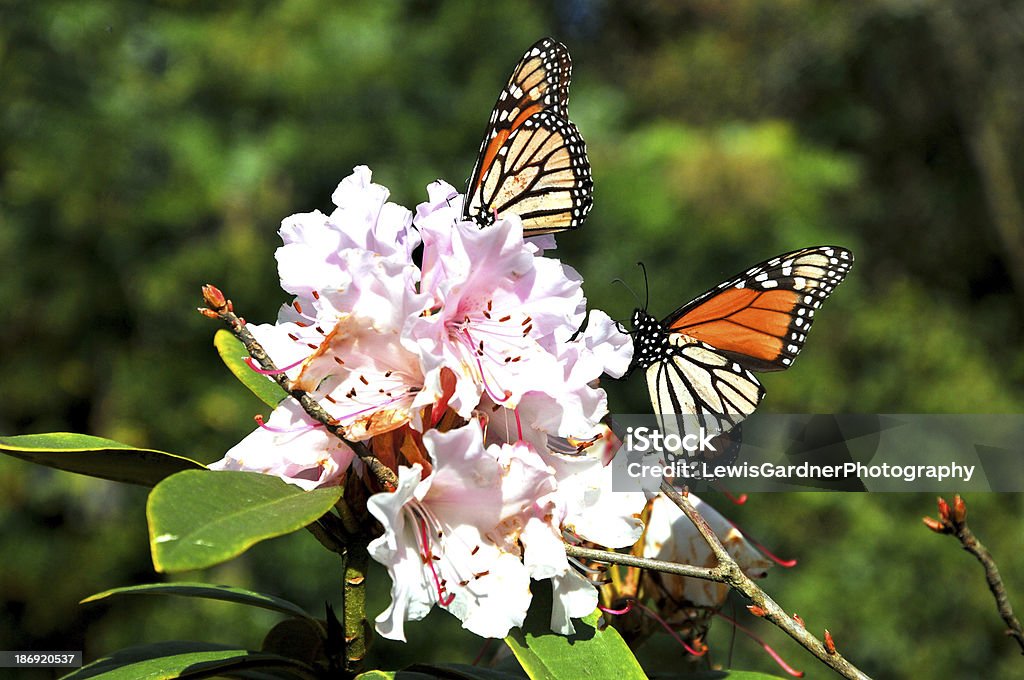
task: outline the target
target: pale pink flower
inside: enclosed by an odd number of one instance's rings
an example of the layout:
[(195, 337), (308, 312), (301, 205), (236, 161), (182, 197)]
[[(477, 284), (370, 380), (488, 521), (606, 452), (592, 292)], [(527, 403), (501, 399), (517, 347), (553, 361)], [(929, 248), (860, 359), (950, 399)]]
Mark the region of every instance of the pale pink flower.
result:
[(266, 424), (258, 428), (229, 450), (224, 457), (208, 466), (212, 470), (252, 471), (279, 477), (306, 490), (338, 483), (342, 474), (347, 470), (354, 456), (352, 449), (309, 417), (295, 400), (287, 399), (274, 410)]
[(595, 585), (580, 574), (566, 556), (563, 537), (565, 533), (611, 548), (633, 545), (640, 536), (643, 526), (638, 517), (647, 501), (642, 493), (612, 493), (610, 471), (605, 465), (602, 454), (603, 442), (598, 442), (588, 450), (571, 457), (551, 453), (541, 454), (527, 443), (490, 447), (510, 476), (526, 477), (525, 471), (532, 471), (532, 483), (510, 484), (514, 488), (533, 490), (525, 499), (510, 504), (507, 492), (503, 526), (517, 528), (504, 534), (507, 541), (513, 535), (523, 545), (523, 560), (533, 579), (552, 579), (554, 598), (551, 621), (552, 631), (567, 635), (576, 632), (572, 620), (590, 614), (598, 603), (598, 594)]
[(483, 637), (504, 637), (511, 628), (522, 625), (531, 599), (528, 572), (518, 556), (493, 541), (501, 522), (503, 470), (494, 456), (484, 449), (479, 423), (474, 422), (445, 434), (431, 429), (422, 438), (432, 460), (433, 472), (422, 480), (420, 465), (399, 468), (399, 484), (396, 492), (375, 494), (367, 501), (370, 512), (384, 526), (384, 534), (369, 544), (370, 555), (388, 569), (392, 582), (390, 606), (376, 618), (377, 631), (386, 638), (404, 640), (404, 621), (422, 619), (435, 604), (457, 616), (467, 629)]
[(364, 250), (350, 249), (339, 254), (337, 262), (350, 278), (346, 287), (327, 290), (318, 297), (316, 317), (300, 305), (284, 307), (276, 325), (254, 325), (249, 328), (275, 361), (284, 368), (294, 387), (309, 392), (342, 426), (348, 439), (361, 440), (410, 422), (418, 425), (420, 407), (431, 402), (436, 397), (423, 391), (423, 375), (416, 345), (402, 343), (402, 327), (424, 311), (428, 298), (415, 292), (409, 281), (409, 267)]
[(346, 286), (349, 281), (348, 272), (339, 257), (344, 250), (357, 249), (372, 252), (401, 264), (412, 264), (412, 252), (420, 243), (418, 232), (412, 228), (412, 214), (408, 209), (387, 201), (389, 190), (370, 181), (371, 171), (365, 166), (357, 166), (349, 177), (342, 180), (332, 197), (337, 207), (329, 217), (318, 211), (294, 215), (284, 220), (279, 232), (284, 244), (276, 253), (282, 286), (286, 291), (298, 296), (302, 304), (315, 305), (315, 294)]
[(567, 339), (582, 323), (584, 298), (579, 283), (556, 261), (534, 256), (532, 250), (524, 245), (519, 218), (501, 220), (483, 229), (468, 221), (437, 225), (437, 210), (423, 223), (418, 223), (424, 242), (422, 291), (432, 297), (434, 314), (417, 319), (406, 329), (420, 347), (427, 389), (440, 393), (440, 370), (446, 366), (456, 374), (457, 384), (450, 404), (462, 417), (468, 417), (485, 391), (495, 403), (514, 409), (525, 392), (545, 383), (560, 370), (553, 351), (559, 339)]

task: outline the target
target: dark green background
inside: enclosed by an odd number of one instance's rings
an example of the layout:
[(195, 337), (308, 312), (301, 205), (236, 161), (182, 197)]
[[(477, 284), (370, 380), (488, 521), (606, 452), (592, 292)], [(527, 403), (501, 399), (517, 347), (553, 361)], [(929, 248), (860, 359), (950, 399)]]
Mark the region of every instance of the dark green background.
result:
[[(596, 187), (594, 209), (583, 230), (560, 237), (559, 256), (582, 272), (590, 303), (625, 321), (636, 301), (611, 279), (621, 276), (643, 295), (638, 259), (648, 266), (652, 312), (661, 315), (750, 264), (798, 246), (837, 243), (854, 249), (858, 264), (824, 309), (795, 368), (766, 378), (765, 409), (781, 412), (1018, 413), (1024, 405), (1024, 211), (1021, 206), (1024, 9), (1020, 2), (602, 2), (516, 3), (329, 1), (191, 3), (84, 2), (6, 2), (0, 9), (0, 360), (0, 431), (6, 435), (71, 429), (213, 461), (249, 430), (260, 407), (221, 367), (211, 344), (216, 325), (195, 313), (201, 283), (216, 282), (250, 321), (271, 321), (282, 301), (273, 257), (280, 219), (295, 212), (331, 209), (329, 194), (354, 165), (367, 164), (400, 204), (413, 208), (437, 176), (462, 187), (499, 88), (525, 47), (550, 34), (568, 44), (575, 64), (570, 111), (587, 141)], [(931, 495), (760, 495), (741, 508), (711, 501), (777, 552), (801, 559), (796, 569), (773, 572), (765, 587), (818, 633), (827, 626), (849, 658), (876, 677), (1019, 677), (1024, 666), (998, 620), (979, 567), (949, 539), (930, 534), (918, 519), (935, 508)], [(0, 649), (85, 649), (88, 658), (139, 641), (198, 638), (256, 646), (273, 616), (227, 605), (141, 599), (80, 607), (76, 600), (109, 587), (156, 580), (148, 561), (142, 491), (43, 469), (0, 458)], [(339, 602), (339, 565), (306, 534), (261, 545), (243, 559), (191, 577), (265, 590), (319, 611), (324, 600)], [(1019, 495), (969, 496), (972, 525), (1000, 561), (1013, 600), (1024, 609), (1023, 505)], [(417, 658), (470, 661), (481, 645), (438, 613), (427, 624), (409, 625), (411, 644), (378, 643), (372, 662), (392, 669)], [(767, 656), (720, 621), (712, 638), (715, 662), (774, 670)], [(775, 629), (744, 619), (813, 678), (829, 675)], [(639, 375), (627, 385), (609, 384), (613, 411), (645, 410), (645, 388)], [(640, 651), (650, 668), (685, 669), (679, 650), (662, 640)], [(376, 577), (375, 612), (383, 606), (386, 581)]]

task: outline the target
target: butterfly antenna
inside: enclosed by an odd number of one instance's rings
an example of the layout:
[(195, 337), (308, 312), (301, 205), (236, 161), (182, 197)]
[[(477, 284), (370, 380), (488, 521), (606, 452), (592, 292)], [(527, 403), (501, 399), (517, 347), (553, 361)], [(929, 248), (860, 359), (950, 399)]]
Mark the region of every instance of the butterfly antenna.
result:
[(616, 278), (611, 281), (611, 283), (619, 283), (625, 287), (636, 300), (638, 307), (640, 303), (639, 298), (635, 292), (625, 281), (620, 278)]
[(642, 269), (645, 286), (645, 301), (643, 309), (646, 312), (649, 306), (649, 287), (648, 278), (645, 266), (643, 262), (637, 262), (637, 265)]

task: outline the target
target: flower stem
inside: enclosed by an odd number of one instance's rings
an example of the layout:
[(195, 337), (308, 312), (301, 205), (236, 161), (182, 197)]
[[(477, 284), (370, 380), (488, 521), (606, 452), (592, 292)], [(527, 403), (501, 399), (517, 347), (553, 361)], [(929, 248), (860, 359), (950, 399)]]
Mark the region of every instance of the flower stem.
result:
[(369, 626), (366, 617), (366, 596), (365, 583), (369, 556), (364, 543), (360, 541), (352, 541), (348, 546), (345, 562), (344, 599), (345, 671), (355, 674), (359, 672), (367, 652), (370, 634)]

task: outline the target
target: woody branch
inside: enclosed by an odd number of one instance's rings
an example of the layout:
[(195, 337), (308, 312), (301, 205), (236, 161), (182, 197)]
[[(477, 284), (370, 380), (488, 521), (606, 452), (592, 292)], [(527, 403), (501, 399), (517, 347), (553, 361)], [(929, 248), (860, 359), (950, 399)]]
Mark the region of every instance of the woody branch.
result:
[(755, 615), (765, 619), (777, 626), (820, 660), (844, 677), (861, 680), (871, 680), (868, 676), (839, 654), (829, 632), (825, 630), (825, 642), (820, 641), (806, 629), (798, 616), (791, 617), (749, 577), (728, 553), (711, 527), (684, 495), (667, 483), (663, 483), (661, 491), (676, 504), (695, 526), (710, 547), (718, 562), (716, 566), (710, 568), (679, 564), (618, 553), (566, 545), (566, 551), (569, 556), (595, 561), (653, 570), (680, 576), (696, 578), (726, 584), (743, 595), (753, 603), (747, 607)]

